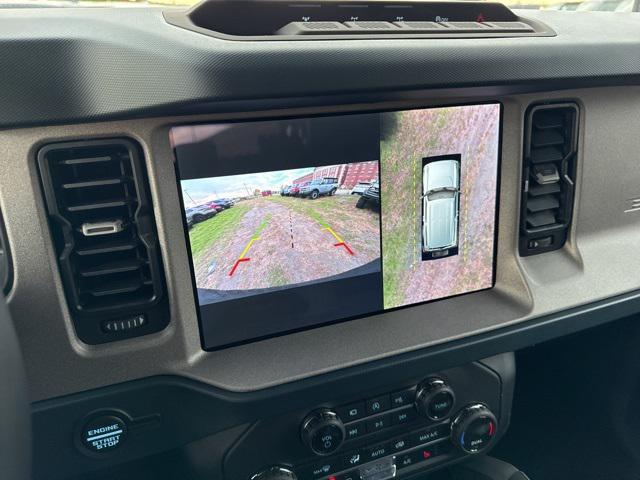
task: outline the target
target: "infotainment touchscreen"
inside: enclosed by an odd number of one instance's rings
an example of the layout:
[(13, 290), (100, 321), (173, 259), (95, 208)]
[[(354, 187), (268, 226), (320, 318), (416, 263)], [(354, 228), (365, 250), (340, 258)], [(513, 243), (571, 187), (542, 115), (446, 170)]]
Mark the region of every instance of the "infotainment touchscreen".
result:
[(171, 129), (171, 142), (175, 152), (183, 213), (204, 348), (213, 349), (493, 287), (501, 107), (497, 103), (386, 112), (178, 126)]

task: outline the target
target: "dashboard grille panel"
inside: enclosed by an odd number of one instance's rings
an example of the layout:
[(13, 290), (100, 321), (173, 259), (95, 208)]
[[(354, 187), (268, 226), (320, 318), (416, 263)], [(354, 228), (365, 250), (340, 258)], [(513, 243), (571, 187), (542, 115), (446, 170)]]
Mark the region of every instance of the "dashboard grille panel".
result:
[(578, 106), (572, 103), (535, 105), (528, 110), (526, 118), (524, 147), (520, 247), (520, 255), (525, 256), (560, 249), (566, 241), (573, 211), (577, 148)]
[(68, 302), (76, 321), (77, 330), (83, 340), (91, 344), (109, 341), (115, 332), (104, 332), (105, 321), (144, 316), (143, 326), (134, 332), (118, 330), (118, 338), (164, 327), (167, 322), (166, 304), (160, 313), (157, 307), (164, 301), (164, 279), (150, 197), (138, 146), (125, 138), (48, 145), (40, 151), (38, 158), (56, 251)]

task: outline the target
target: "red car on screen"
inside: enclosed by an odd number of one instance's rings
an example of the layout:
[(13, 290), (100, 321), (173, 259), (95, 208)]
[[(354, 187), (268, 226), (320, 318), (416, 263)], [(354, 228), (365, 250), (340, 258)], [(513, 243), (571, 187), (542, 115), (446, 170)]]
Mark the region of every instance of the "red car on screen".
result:
[(305, 183), (298, 184), (294, 184), (290, 191), (289, 195), (294, 196), (298, 196), (300, 193), (300, 187), (302, 187), (310, 184), (312, 182), (303, 182)]
[(223, 210), (223, 207), (220, 205), (212, 201), (212, 202), (205, 203), (207, 204), (205, 205), (211, 209), (215, 209), (216, 212), (219, 212)]
[(270, 196), (272, 195), (272, 191), (270, 190), (265, 190), (261, 192), (261, 194), (263, 197)]

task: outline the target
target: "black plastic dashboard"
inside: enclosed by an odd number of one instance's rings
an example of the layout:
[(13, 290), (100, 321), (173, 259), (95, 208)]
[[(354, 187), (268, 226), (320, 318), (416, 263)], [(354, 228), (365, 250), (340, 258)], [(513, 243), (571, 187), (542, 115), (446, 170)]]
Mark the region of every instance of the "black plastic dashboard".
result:
[(242, 111), (299, 106), (304, 96), (306, 105), (336, 103), (336, 97), (348, 94), (349, 103), (407, 97), (411, 91), (462, 87), (486, 89), (500, 85), (500, 91), (526, 91), (595, 85), (636, 83), (640, 70), (638, 15), (628, 15), (526, 11), (526, 16), (546, 22), (557, 32), (557, 37), (465, 39), (405, 39), (390, 43), (384, 40), (368, 40), (296, 42), (233, 42), (200, 35), (166, 23), (161, 9), (86, 9), (4, 10), (0, 20), (1, 63), (6, 66), (6, 86), (0, 94), (3, 111), (1, 126), (8, 127), (216, 111)]
[[(522, 11), (518, 14), (549, 26), (557, 36), (510, 38), (367, 39), (296, 41), (236, 41), (205, 36), (167, 23), (160, 9), (130, 9), (30, 9), (0, 12), (0, 56), (5, 74), (0, 83), (0, 170), (0, 202), (13, 269), (8, 301), (24, 351), (34, 410), (36, 478), (49, 478), (53, 469), (62, 479), (183, 447), (194, 456), (214, 452), (203, 468), (211, 478), (244, 480), (242, 461), (222, 467), (222, 458), (259, 423), (293, 415), (295, 426), (311, 408), (339, 406), (345, 402), (420, 384), (427, 376), (640, 312), (637, 199), (640, 194), (637, 151), (640, 99), (640, 15)], [(175, 125), (455, 105), (498, 101), (503, 107), (496, 285), (495, 289), (214, 352), (202, 351), (195, 309), (169, 132)], [(54, 142), (125, 138), (139, 145), (145, 163), (166, 279), (170, 318), (167, 328), (155, 334), (102, 345), (88, 345), (77, 338), (56, 261), (36, 159), (39, 148)], [(560, 250), (530, 257), (519, 256), (518, 249), (525, 118), (531, 105), (568, 102), (580, 109), (575, 204), (566, 244)], [(78, 443), (78, 431), (97, 411), (126, 416), (134, 427), (125, 448), (105, 457), (90, 456)], [(493, 393), (469, 393), (464, 400), (489, 402), (504, 428), (508, 425), (512, 371), (508, 355), (490, 360), (491, 368), (510, 378), (497, 404)], [(307, 457), (292, 458), (278, 454), (283, 462), (306, 467)], [(65, 428), (55, 428), (63, 417)]]

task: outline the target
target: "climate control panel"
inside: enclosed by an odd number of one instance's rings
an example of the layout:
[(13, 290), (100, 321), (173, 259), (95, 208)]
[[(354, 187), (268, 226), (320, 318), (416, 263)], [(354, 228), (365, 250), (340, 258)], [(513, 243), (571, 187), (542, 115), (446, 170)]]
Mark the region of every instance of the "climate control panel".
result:
[(261, 480), (380, 480), (409, 477), (488, 451), (507, 426), (510, 404), (505, 405), (504, 389), (512, 389), (512, 372), (503, 372), (479, 361), (465, 366), (429, 374), (384, 388), (363, 389), (363, 395), (336, 401), (329, 399), (305, 410), (255, 423), (227, 456), (225, 467), (227, 478)]

